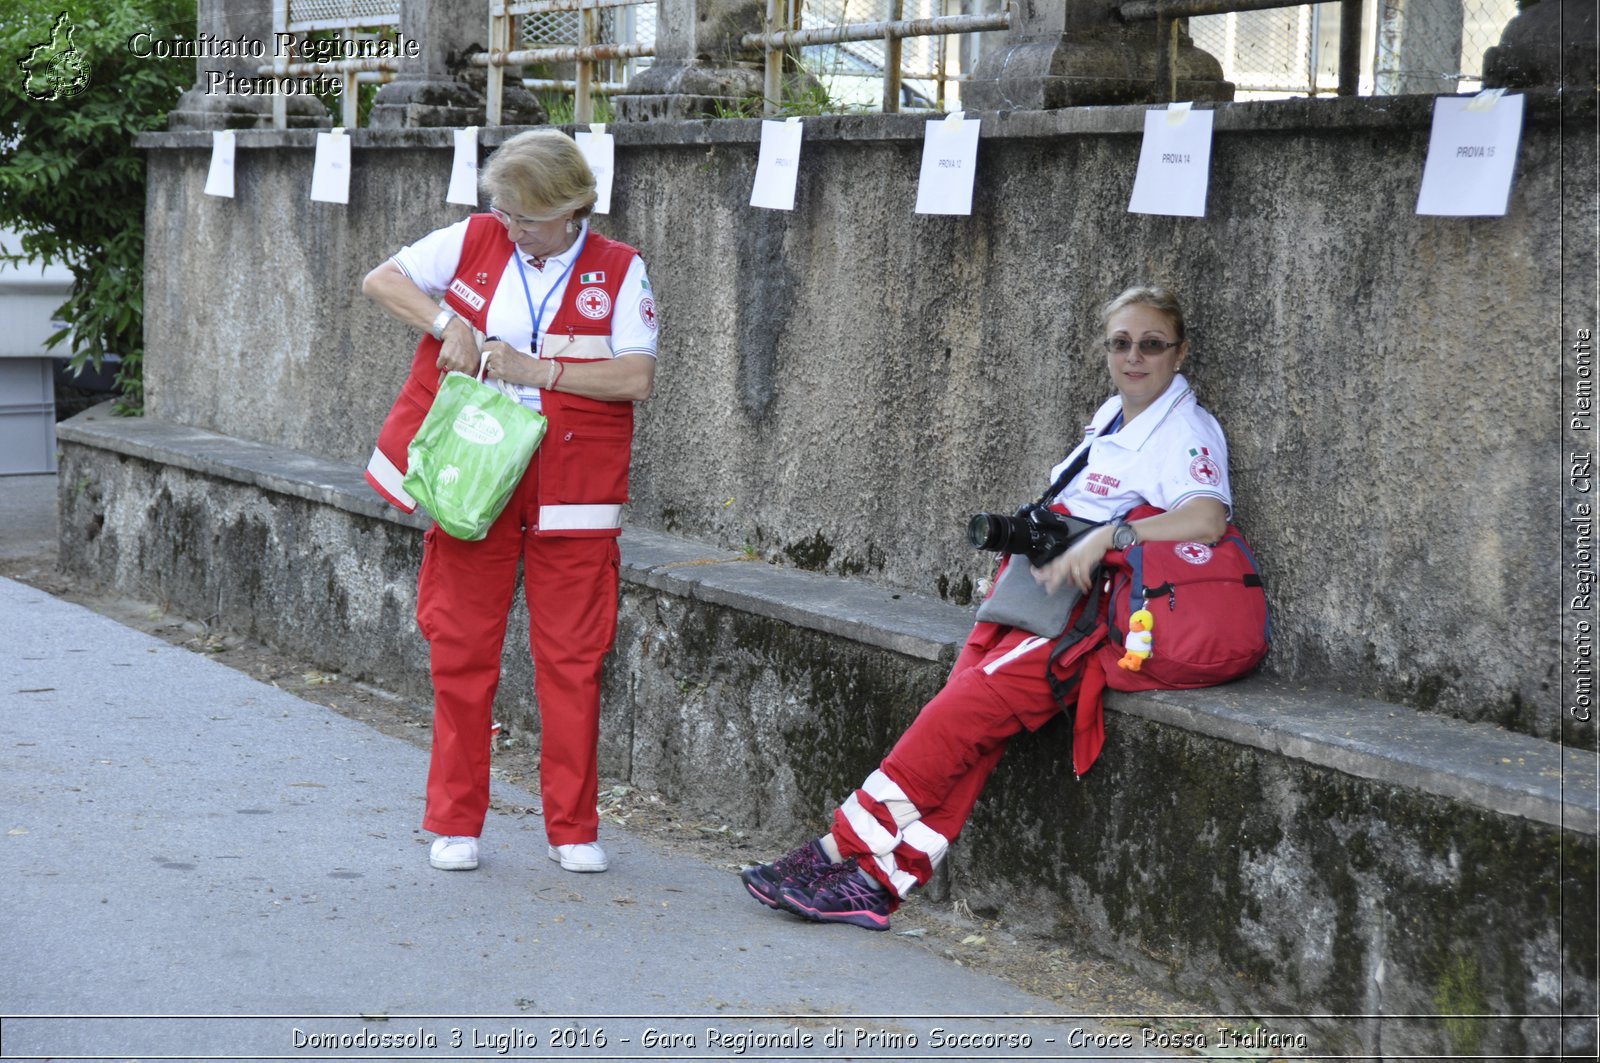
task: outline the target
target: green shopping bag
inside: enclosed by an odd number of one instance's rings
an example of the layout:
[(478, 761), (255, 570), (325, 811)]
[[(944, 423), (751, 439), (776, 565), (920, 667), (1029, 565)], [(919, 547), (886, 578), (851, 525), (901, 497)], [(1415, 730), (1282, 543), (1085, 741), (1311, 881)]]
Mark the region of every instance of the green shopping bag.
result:
[(505, 507), (547, 429), (547, 418), (469, 374), (452, 371), (444, 379), (428, 414), (408, 449), (408, 470), (402, 482), (405, 489), (422, 504), (447, 534), (462, 540), (481, 540)]

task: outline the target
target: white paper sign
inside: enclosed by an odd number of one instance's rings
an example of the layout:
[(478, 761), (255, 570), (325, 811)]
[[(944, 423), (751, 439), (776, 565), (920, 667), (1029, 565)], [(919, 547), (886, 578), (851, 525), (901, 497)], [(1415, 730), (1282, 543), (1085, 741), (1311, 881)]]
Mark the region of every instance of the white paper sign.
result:
[(758, 162), (750, 202), (750, 206), (780, 210), (792, 210), (794, 205), (802, 136), (802, 127), (798, 117), (783, 121), (763, 120)]
[(1503, 216), (1507, 212), (1523, 117), (1523, 95), (1501, 96), (1502, 90), (1489, 90), (1471, 99), (1456, 97), (1436, 97), (1428, 153), (1424, 168), (1416, 213), (1420, 215), (1466, 216)]
[(1203, 217), (1205, 212), (1214, 111), (1193, 111), (1191, 102), (1181, 102), (1160, 110), (1153, 109), (1146, 112), (1140, 157), (1128, 208), (1128, 212), (1178, 216)]
[(609, 214), (614, 178), (614, 164), (615, 158), (614, 135), (605, 132), (605, 125), (601, 123), (592, 123), (588, 132), (577, 132), (574, 138), (595, 176), (597, 199), (594, 212), (600, 214)]
[(235, 194), (235, 161), (236, 139), (234, 130), (213, 131), (213, 149), (204, 194), (228, 198), (233, 198)]
[(335, 128), (331, 132), (319, 133), (316, 142), (311, 194), (310, 199), (314, 201), (348, 204), (351, 151), (351, 141), (342, 128)]
[(927, 122), (915, 212), (923, 214), (970, 215), (980, 121), (964, 120), (961, 112), (955, 112), (940, 120)]
[(478, 147), (477, 126), (454, 130), (454, 152), (450, 182), (446, 202), (476, 207), (478, 203)]

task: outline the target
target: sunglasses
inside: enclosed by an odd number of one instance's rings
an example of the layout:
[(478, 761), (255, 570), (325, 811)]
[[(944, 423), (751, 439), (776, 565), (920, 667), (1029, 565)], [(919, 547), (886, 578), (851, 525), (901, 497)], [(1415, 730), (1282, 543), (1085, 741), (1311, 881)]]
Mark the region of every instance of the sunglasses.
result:
[(1117, 336), (1103, 340), (1103, 346), (1108, 352), (1121, 355), (1126, 354), (1136, 345), (1142, 355), (1149, 357), (1159, 356), (1169, 349), (1181, 345), (1181, 341), (1167, 341), (1152, 337), (1145, 337), (1136, 342), (1125, 336)]

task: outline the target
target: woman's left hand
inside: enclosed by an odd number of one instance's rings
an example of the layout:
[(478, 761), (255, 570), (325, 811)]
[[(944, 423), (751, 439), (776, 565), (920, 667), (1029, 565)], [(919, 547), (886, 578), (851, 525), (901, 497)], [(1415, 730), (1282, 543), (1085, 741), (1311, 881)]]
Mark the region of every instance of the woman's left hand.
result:
[(1066, 551), (1042, 567), (1034, 569), (1034, 577), (1052, 594), (1069, 582), (1085, 594), (1089, 591), (1095, 570), (1111, 547), (1112, 530), (1109, 526), (1103, 525), (1081, 537)]
[(542, 373), (540, 361), (500, 340), (492, 340), (485, 343), (482, 350), (488, 356), (485, 372), (486, 376), (502, 380), (508, 383), (529, 386), (540, 386), (545, 383), (546, 375)]

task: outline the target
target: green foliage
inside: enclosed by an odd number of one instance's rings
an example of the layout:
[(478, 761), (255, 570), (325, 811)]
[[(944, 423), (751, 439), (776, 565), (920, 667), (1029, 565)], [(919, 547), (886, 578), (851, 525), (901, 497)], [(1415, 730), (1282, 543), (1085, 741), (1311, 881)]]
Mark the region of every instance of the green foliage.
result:
[[(572, 93), (554, 91), (540, 92), (538, 97), (547, 114), (548, 123), (553, 126), (563, 126), (576, 124), (576, 99)], [(598, 95), (593, 102), (593, 122), (607, 123), (615, 121), (610, 98)]]
[(68, 326), (49, 340), (52, 348), (71, 338), (73, 366), (99, 365), (106, 354), (119, 354), (120, 412), (137, 412), (142, 404), (142, 318), (145, 182), (144, 158), (131, 144), (136, 134), (164, 127), (167, 113), (195, 78), (194, 60), (138, 58), (130, 51), (129, 40), (142, 31), (164, 41), (194, 36), (195, 0), (118, 0), (112, 4), (80, 0), (8, 0), (8, 13), (0, 30), (0, 226), (20, 232), (22, 253), (5, 256), (13, 264), (35, 258), (68, 266), (74, 277), (72, 292), (57, 314)]

